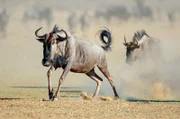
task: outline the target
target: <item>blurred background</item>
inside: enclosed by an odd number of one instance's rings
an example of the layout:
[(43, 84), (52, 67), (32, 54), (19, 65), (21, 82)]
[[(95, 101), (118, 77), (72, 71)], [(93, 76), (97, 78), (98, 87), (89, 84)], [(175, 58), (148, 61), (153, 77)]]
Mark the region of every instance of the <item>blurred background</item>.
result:
[[(107, 52), (108, 66), (110, 71), (114, 78), (115, 84), (121, 97), (156, 98), (160, 98), (167, 99), (180, 97), (180, 89), (178, 84), (180, 84), (180, 46), (180, 1), (178, 0), (125, 0), (75, 0), (43, 0), (0, 0), (0, 86), (47, 86), (47, 80), (46, 73), (48, 68), (42, 66), (41, 62), (43, 55), (43, 49), (42, 44), (35, 40), (34, 31), (40, 27), (44, 27), (40, 32), (43, 34), (51, 31), (54, 25), (56, 24), (60, 27), (73, 33), (75, 37), (82, 39), (91, 40), (101, 46), (102, 44), (99, 39), (98, 35), (94, 35), (104, 27), (108, 27), (112, 31), (113, 41), (112, 52)], [(154, 72), (157, 67), (150, 67), (147, 65), (130, 66), (125, 63), (126, 58), (125, 55), (126, 49), (123, 44), (125, 35), (128, 41), (131, 41), (135, 31), (143, 29), (151, 36), (161, 40), (164, 59), (166, 62), (162, 67), (158, 67), (158, 71)], [(77, 87), (86, 87), (84, 91), (91, 93), (95, 90), (96, 83), (83, 74), (79, 74), (69, 73), (62, 86)], [(99, 75), (105, 79), (100, 92), (103, 95), (112, 95), (112, 90), (109, 84), (102, 74), (99, 71)], [(53, 73), (52, 80), (52, 85), (56, 88), (62, 69), (59, 69)], [(142, 74), (147, 76), (142, 77)]]

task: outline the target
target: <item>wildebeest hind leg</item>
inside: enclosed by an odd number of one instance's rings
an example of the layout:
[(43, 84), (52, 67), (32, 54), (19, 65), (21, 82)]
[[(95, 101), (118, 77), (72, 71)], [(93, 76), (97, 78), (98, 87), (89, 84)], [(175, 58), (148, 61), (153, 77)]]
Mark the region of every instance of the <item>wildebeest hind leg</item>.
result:
[(99, 69), (104, 75), (108, 80), (113, 90), (115, 97), (115, 98), (119, 98), (119, 97), (116, 90), (113, 80), (113, 79), (109, 72), (107, 68), (107, 65), (103, 65), (105, 66), (100, 66), (102, 67), (98, 66)]
[(96, 81), (97, 84), (96, 89), (93, 95), (93, 98), (97, 96), (99, 92), (101, 85), (102, 81), (103, 81), (101, 77), (99, 77), (95, 72), (93, 68), (91, 71), (87, 73), (87, 77), (88, 76), (95, 81)]

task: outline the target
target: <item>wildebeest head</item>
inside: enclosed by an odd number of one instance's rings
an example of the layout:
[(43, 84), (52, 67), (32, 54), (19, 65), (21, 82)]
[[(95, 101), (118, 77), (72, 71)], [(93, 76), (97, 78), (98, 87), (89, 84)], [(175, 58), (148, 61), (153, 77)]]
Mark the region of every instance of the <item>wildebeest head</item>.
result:
[(123, 43), (126, 47), (126, 62), (129, 63), (130, 63), (130, 62), (135, 60), (138, 54), (137, 55), (136, 51), (140, 46), (139, 47), (138, 42), (139, 41), (135, 40), (131, 42), (126, 42), (126, 39), (124, 35), (124, 43)]
[(135, 31), (133, 38), (131, 42), (126, 42), (126, 38), (124, 36), (124, 42), (125, 40), (124, 45), (125, 45), (127, 49), (126, 54), (126, 61), (127, 63), (131, 63), (131, 62), (136, 60), (136, 59), (140, 58), (142, 54), (144, 51), (145, 44), (149, 42), (149, 36), (146, 32), (145, 30), (141, 30), (136, 32)]
[[(66, 41), (64, 40), (68, 39), (68, 35), (67, 34), (63, 29), (59, 30), (57, 26), (55, 25), (52, 31), (52, 32), (44, 34), (45, 35), (39, 35), (38, 33), (40, 29), (41, 31), (42, 27), (38, 29), (35, 31), (35, 35), (39, 38), (36, 39), (41, 42), (42, 44), (43, 42), (43, 54), (42, 65), (47, 67), (51, 65), (53, 62), (54, 54), (55, 56), (56, 52), (57, 44), (62, 41)], [(59, 33), (62, 32), (65, 34), (65, 37), (60, 36), (58, 33)]]

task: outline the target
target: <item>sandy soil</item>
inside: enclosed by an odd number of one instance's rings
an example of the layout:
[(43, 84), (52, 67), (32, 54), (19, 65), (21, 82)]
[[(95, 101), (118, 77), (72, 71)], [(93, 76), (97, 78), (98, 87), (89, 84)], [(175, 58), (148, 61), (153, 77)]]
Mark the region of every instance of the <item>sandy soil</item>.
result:
[(0, 88), (0, 115), (0, 119), (26, 119), (30, 118), (37, 119), (49, 119), (49, 118), (53, 119), (57, 118), (62, 119), (80, 118), (101, 119), (107, 118), (114, 119), (170, 119), (178, 119), (180, 115), (180, 103), (176, 102), (170, 102), (166, 103), (162, 102), (152, 102), (148, 103), (140, 102), (130, 102), (119, 100), (108, 101), (94, 100), (82, 100), (79, 96), (80, 93), (75, 91), (65, 91), (61, 92), (59, 100), (54, 102), (50, 101), (42, 101), (43, 97), (47, 97), (47, 89), (45, 88)]

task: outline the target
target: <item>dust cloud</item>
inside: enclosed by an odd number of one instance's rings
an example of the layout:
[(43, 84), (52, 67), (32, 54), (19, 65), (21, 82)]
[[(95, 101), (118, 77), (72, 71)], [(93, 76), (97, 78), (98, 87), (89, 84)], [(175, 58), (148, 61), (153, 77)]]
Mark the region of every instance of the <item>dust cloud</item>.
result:
[[(115, 73), (112, 69), (111, 71), (115, 79), (115, 84), (118, 89), (119, 95), (124, 98), (131, 99), (131, 98), (142, 99), (179, 99), (180, 95), (179, 91), (180, 75), (179, 73), (180, 69), (180, 54), (178, 45), (180, 42), (179, 40), (173, 40), (161, 39), (160, 45), (161, 51), (161, 56), (157, 58), (157, 57), (150, 56), (150, 53), (146, 52), (145, 53), (144, 57), (135, 61), (131, 64), (126, 64), (124, 58), (124, 63), (118, 65), (113, 69), (117, 71)], [(108, 96), (111, 92), (112, 95), (111, 89), (110, 89), (106, 87), (110, 87), (108, 83), (105, 83), (107, 84), (103, 87), (102, 94), (104, 94), (108, 93)], [(124, 50), (126, 50), (125, 48), (124, 46)], [(156, 51), (153, 52), (156, 53)], [(124, 55), (125, 57), (125, 52)], [(118, 68), (116, 67), (119, 66)]]

